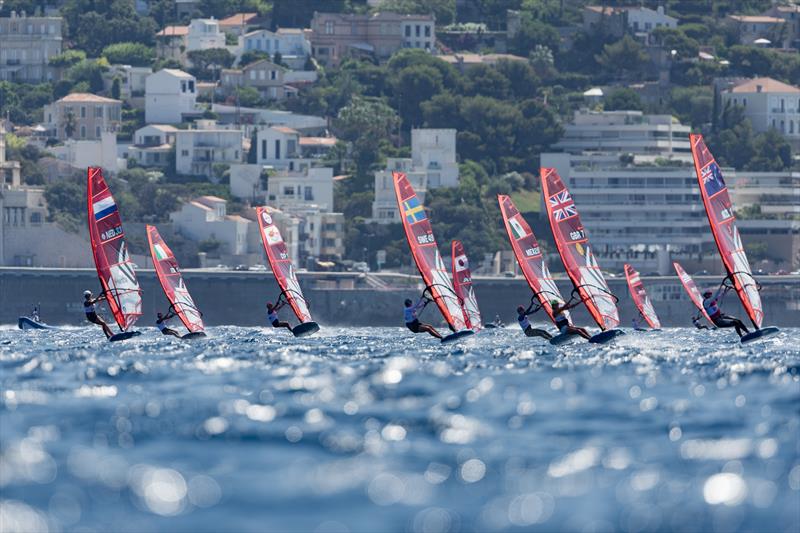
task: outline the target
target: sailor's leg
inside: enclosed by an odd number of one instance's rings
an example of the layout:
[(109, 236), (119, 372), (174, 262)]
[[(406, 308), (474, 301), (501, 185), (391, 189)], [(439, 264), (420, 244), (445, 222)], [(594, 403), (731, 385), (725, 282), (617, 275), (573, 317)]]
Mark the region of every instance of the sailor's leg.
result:
[(442, 339), (442, 335), (432, 326), (424, 323), (419, 325), (419, 330), (422, 331), (426, 332), (435, 337), (439, 339)]
[(572, 326), (570, 326), (569, 329), (570, 332), (575, 333), (579, 335), (588, 340), (592, 337), (591, 336), (588, 331), (584, 328)]

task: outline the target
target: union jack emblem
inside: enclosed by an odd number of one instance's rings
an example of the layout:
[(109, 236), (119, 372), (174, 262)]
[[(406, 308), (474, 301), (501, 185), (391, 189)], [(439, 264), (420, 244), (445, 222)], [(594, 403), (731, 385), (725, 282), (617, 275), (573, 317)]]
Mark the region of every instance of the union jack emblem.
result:
[(573, 216), (577, 215), (577, 212), (568, 190), (563, 190), (549, 197), (549, 205), (556, 221), (564, 220)]

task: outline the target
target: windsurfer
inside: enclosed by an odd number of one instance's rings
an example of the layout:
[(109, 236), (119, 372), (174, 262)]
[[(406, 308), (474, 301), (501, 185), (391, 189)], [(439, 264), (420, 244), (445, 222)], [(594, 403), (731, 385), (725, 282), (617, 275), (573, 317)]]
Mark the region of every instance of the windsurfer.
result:
[(529, 316), (538, 311), (539, 307), (534, 310), (535, 303), (531, 302), (530, 306), (526, 309), (521, 304), (517, 308), (518, 317), (517, 319), (520, 326), (527, 337), (541, 337), (547, 340), (552, 338), (551, 334), (544, 330), (532, 327), (528, 318)]
[(171, 307), (166, 316), (159, 312), (157, 315), (156, 325), (163, 335), (172, 335), (179, 338), (182, 336), (178, 332), (172, 329), (167, 326), (166, 321), (176, 316), (173, 309)]
[(706, 312), (716, 327), (721, 328), (735, 328), (737, 334), (741, 337), (749, 332), (744, 323), (738, 318), (723, 314), (721, 311), (719, 301), (731, 287), (723, 284), (715, 293), (707, 289), (703, 294), (703, 306)]
[(707, 326), (701, 322), (700, 317), (697, 315), (693, 315), (691, 318), (693, 324), (696, 329), (701, 330), (709, 330), (708, 326)]
[(632, 328), (637, 331), (646, 331), (647, 328), (643, 327), (643, 325), (642, 327), (643, 317), (640, 312), (640, 314), (632, 319)]
[(101, 326), (106, 337), (109, 338), (113, 335), (113, 333), (105, 321), (99, 317), (96, 311), (96, 304), (106, 299), (105, 295), (101, 295), (94, 299), (92, 293), (89, 289), (84, 292), (84, 299), (83, 306), (87, 321)]
[(31, 312), (30, 318), (36, 322), (40, 322), (39, 309), (39, 304), (38, 304), (33, 307), (33, 308)]
[(577, 327), (570, 324), (566, 311), (579, 305), (582, 302), (578, 301), (571, 304), (565, 303), (561, 303), (557, 300), (551, 300), (552, 313), (555, 318), (555, 324), (561, 334), (569, 333), (577, 334), (588, 340), (592, 337), (585, 328)]
[(267, 302), (266, 306), (267, 308), (267, 318), (271, 325), (275, 328), (283, 327), (291, 331), (292, 329), (289, 323), (285, 321), (280, 321), (278, 317), (278, 311), (287, 303), (280, 298), (277, 303), (273, 305), (271, 302)]
[(404, 317), (405, 323), (407, 328), (414, 333), (426, 332), (435, 337), (441, 340), (442, 336), (432, 325), (420, 322), (416, 314), (423, 309), (431, 300), (423, 296), (417, 303), (415, 306), (411, 299), (405, 299)]

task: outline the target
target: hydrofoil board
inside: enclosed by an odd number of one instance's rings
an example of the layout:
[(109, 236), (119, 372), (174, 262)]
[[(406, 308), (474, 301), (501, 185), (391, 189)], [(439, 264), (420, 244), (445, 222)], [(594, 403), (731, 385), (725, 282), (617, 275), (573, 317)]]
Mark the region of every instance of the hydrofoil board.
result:
[(775, 327), (765, 327), (749, 333), (741, 337), (741, 343), (744, 344), (768, 337), (779, 333), (779, 328)]

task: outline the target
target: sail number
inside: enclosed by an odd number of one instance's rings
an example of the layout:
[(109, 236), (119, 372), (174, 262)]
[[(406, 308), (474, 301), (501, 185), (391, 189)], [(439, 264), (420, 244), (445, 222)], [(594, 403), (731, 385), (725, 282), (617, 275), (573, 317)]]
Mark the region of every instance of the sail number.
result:
[(536, 247), (530, 248), (525, 250), (525, 254), (530, 257), (533, 256), (537, 255), (540, 253), (540, 249), (537, 245)]
[(99, 235), (102, 241), (106, 241), (111, 239), (123, 233), (122, 226), (117, 226), (117, 227), (109, 229)]
[(424, 235), (417, 235), (417, 239), (419, 244), (426, 244), (435, 242), (435, 237), (431, 234), (428, 234)]
[(576, 231), (571, 231), (569, 234), (570, 239), (575, 240), (579, 240), (583, 238), (584, 238), (584, 234), (583, 230), (574, 230)]
[(726, 219), (731, 218), (732, 215), (729, 208), (722, 208), (720, 212), (720, 215), (722, 219)]

